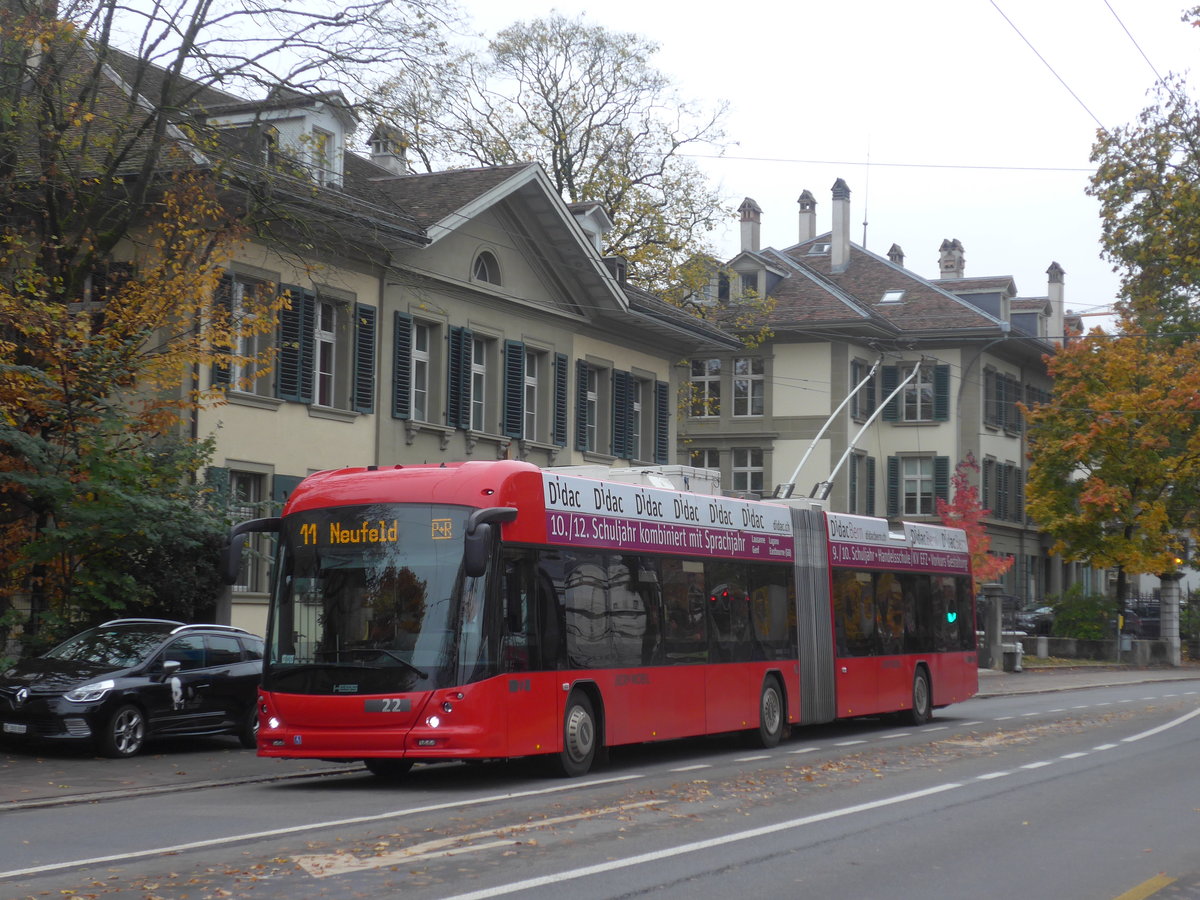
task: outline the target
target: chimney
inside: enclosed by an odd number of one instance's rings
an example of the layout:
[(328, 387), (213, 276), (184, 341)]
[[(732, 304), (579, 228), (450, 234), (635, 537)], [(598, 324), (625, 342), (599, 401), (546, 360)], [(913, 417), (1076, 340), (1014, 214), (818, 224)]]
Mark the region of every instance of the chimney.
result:
[(888, 260), (899, 267), (904, 267), (904, 253), (901, 247), (897, 244), (893, 243), (887, 253)]
[(406, 156), (408, 141), (402, 131), (391, 126), (381, 124), (376, 126), (369, 140), (372, 161), (394, 175), (406, 175), (410, 174)]
[(940, 278), (944, 279), (951, 278), (964, 278), (965, 268), (964, 247), (958, 239), (944, 239), (939, 249), (940, 255), (939, 261), (940, 271)]
[(816, 215), (815, 211), (816, 203), (814, 196), (808, 189), (804, 189), (798, 199), (799, 211), (799, 242), (803, 243), (814, 238), (816, 233)]
[(1046, 271), (1048, 276), (1048, 299), (1051, 309), (1048, 327), (1048, 335), (1051, 341), (1060, 347), (1064, 344), (1065, 321), (1064, 314), (1065, 287), (1064, 282), (1065, 270), (1056, 262), (1052, 262)]
[(832, 188), (833, 206), (831, 244), (831, 272), (844, 272), (849, 261), (850, 247), (850, 190), (842, 178), (838, 178)]
[(741, 223), (741, 252), (747, 251), (756, 252), (760, 249), (761, 209), (753, 199), (746, 197), (738, 210)]

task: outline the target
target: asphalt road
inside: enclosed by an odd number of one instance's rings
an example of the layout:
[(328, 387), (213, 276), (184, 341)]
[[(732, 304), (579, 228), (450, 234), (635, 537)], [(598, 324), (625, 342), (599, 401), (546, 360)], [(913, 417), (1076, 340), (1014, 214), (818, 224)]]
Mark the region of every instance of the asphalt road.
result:
[[(732, 738), (654, 745), (615, 753), (612, 765), (583, 780), (549, 780), (532, 765), (419, 767), (403, 785), (389, 785), (355, 767), (333, 767), (337, 774), (278, 779), (295, 764), (259, 759), (218, 741), (204, 748), (167, 746), (140, 760), (110, 761), (56, 753), (52, 758), (7, 754), (0, 783), (27, 795), (3, 812), (6, 840), (0, 843), (0, 896), (54, 894), (105, 897), (413, 897), (721, 897), (750, 890), (763, 897), (997, 897), (1113, 898), (1126, 896), (1200, 897), (1195, 848), (1197, 794), (1192, 747), (1200, 734), (1200, 682), (1177, 681), (1197, 673), (1123, 671), (984, 676), (983, 697), (944, 711), (926, 728), (908, 730), (869, 720), (802, 730), (774, 751), (751, 751)], [(20, 775), (80, 774), (108, 762), (128, 767), (122, 772), (103, 766), (105, 790), (143, 791), (124, 800), (94, 794), (51, 777), (44, 786)], [(1117, 686), (1075, 691), (1081, 677)]]

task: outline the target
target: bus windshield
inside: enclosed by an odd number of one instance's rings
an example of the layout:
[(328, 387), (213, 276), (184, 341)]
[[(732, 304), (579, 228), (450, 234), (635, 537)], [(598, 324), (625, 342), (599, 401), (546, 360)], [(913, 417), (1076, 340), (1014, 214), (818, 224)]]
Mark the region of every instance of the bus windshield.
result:
[(463, 595), (475, 596), (483, 581), (462, 576), (463, 536), (470, 508), (424, 504), (373, 504), (306, 511), (288, 516), (283, 523), (275, 589), (273, 593), (263, 683), (266, 690), (312, 694), (378, 693), (429, 689), (456, 682)]

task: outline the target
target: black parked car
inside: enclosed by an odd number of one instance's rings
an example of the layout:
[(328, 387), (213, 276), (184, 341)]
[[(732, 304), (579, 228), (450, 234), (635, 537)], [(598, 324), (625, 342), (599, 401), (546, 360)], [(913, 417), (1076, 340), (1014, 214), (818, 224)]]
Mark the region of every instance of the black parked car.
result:
[(217, 625), (192, 625), (157, 619), (117, 619), (82, 632), (39, 657), (27, 658), (0, 674), (0, 733), (4, 738), (47, 741), (90, 740), (104, 756), (127, 757), (138, 753), (148, 738), (185, 735), (236, 734), (244, 747), (254, 747), (257, 728), (257, 690), (261, 679), (263, 640), (240, 628)]

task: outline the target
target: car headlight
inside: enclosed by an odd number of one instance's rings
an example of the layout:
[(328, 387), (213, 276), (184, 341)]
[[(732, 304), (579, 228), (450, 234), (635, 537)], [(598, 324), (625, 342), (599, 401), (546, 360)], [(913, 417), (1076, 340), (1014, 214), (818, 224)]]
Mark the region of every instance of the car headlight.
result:
[(64, 698), (68, 701), (78, 703), (86, 703), (95, 702), (104, 697), (106, 693), (115, 686), (115, 682), (111, 679), (80, 686), (65, 694)]

